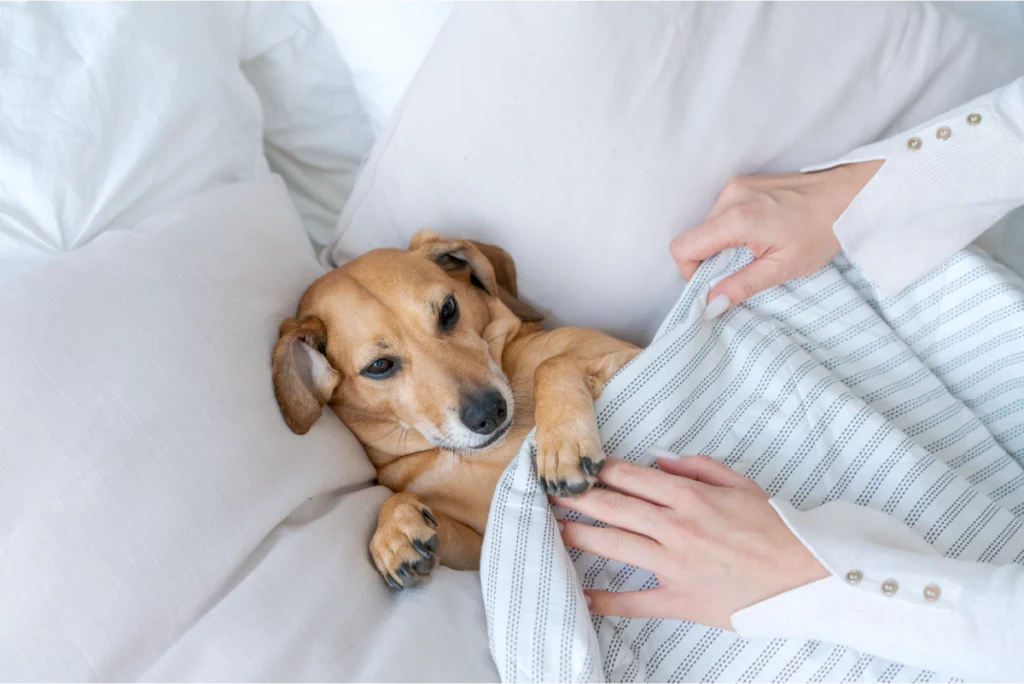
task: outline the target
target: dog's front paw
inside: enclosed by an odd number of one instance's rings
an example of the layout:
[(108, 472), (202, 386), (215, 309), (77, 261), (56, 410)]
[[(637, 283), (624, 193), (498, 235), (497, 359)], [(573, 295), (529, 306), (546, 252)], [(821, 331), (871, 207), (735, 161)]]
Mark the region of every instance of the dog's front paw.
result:
[(594, 419), (591, 414), (585, 418), (564, 422), (538, 422), (536, 437), (536, 467), (541, 484), (548, 494), (565, 497), (581, 494), (597, 479), (597, 475), (606, 463), (598, 435), (596, 425), (592, 425)]
[(438, 563), (439, 539), (436, 530), (438, 523), (430, 509), (424, 505), (413, 494), (395, 494), (385, 501), (379, 516), (377, 528), (370, 542), (370, 551), (376, 567), (389, 585), (398, 590), (418, 586), (429, 576)]

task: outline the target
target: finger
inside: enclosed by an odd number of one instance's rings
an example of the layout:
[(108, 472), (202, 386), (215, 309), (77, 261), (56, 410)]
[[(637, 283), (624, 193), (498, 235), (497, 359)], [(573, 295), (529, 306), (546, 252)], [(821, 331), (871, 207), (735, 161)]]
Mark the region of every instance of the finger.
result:
[(713, 459), (706, 456), (700, 455), (698, 456), (686, 456), (678, 458), (659, 458), (659, 466), (662, 471), (714, 486), (723, 487), (734, 487), (755, 484), (751, 480)]
[(612, 490), (593, 489), (573, 499), (550, 497), (554, 503), (579, 512), (589, 517), (617, 527), (653, 538), (661, 524), (663, 508), (647, 501)]
[[(680, 488), (690, 486), (702, 486), (697, 483), (676, 477), (649, 467), (642, 467), (624, 460), (613, 458), (608, 458), (604, 467), (598, 475), (599, 480), (618, 491), (663, 506), (671, 506), (677, 501)], [(580, 497), (581, 501), (586, 497)]]
[(747, 244), (747, 237), (741, 224), (734, 220), (731, 213), (722, 213), (681, 234), (670, 243), (670, 250), (680, 272), (687, 280), (691, 279), (702, 261), (730, 247), (737, 247)]
[(708, 297), (708, 302), (714, 302), (720, 295), (725, 295), (729, 302), (729, 307), (718, 313), (722, 313), (758, 293), (768, 288), (782, 283), (787, 280), (785, 268), (777, 261), (769, 258), (762, 257), (757, 259), (744, 268), (723, 280), (710, 290)]
[(670, 602), (665, 600), (665, 593), (660, 587), (651, 590), (620, 592), (615, 592), (599, 590), (590, 590), (583, 592), (589, 600), (588, 604), (590, 612), (601, 615), (631, 618), (667, 618), (678, 617), (671, 614)]
[(658, 543), (646, 537), (619, 529), (610, 527), (605, 528), (569, 521), (562, 521), (562, 538), (565, 545), (624, 563), (644, 568), (655, 573), (661, 567), (661, 548)]

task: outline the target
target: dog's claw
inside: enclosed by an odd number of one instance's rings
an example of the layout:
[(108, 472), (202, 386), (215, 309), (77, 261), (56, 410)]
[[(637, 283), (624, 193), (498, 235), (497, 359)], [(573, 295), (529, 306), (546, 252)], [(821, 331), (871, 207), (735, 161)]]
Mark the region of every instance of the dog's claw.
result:
[[(425, 543), (417, 539), (412, 542), (413, 546), (420, 555), (428, 559), (432, 556), (433, 552)], [(436, 534), (431, 540), (437, 540)]]
[(585, 481), (579, 483), (575, 483), (568, 485), (568, 494), (571, 496), (575, 496), (583, 493), (589, 488), (589, 484)]
[(431, 538), (427, 540), (426, 545), (427, 549), (432, 553), (437, 553), (439, 546), (439, 538), (435, 533)]
[(420, 585), (429, 578), (438, 561), (440, 544), (437, 528), (438, 519), (424, 504), (408, 494), (395, 494), (383, 504), (378, 517), (378, 526), (370, 542), (370, 553), (375, 565), (388, 585), (396, 590), (408, 590)]
[(583, 456), (580, 460), (583, 470), (589, 475), (596, 477), (603, 468), (606, 462), (606, 459), (595, 461), (588, 456)]

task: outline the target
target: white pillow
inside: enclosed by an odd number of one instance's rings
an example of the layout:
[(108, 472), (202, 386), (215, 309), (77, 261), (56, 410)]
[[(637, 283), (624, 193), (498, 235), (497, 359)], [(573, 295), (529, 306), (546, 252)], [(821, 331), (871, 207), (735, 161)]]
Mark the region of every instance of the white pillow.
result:
[(308, 233), (316, 246), (322, 247), (329, 238), (354, 184), (360, 164), (370, 151), (374, 138), (369, 118), (363, 108), (352, 77), (332, 37), (306, 2), (251, 2), (246, 17), (246, 38), (242, 56), (242, 69), (259, 96), (264, 122), (264, 141), (270, 168), (284, 178)]
[(391, 116), (429, 51), (456, 3), (452, 1), (411, 0), (396, 0), (385, 2), (377, 0), (354, 0), (343, 2), (317, 1), (312, 3), (314, 9), (333, 36), (339, 49), (354, 77), (355, 87), (370, 118), (374, 133), (378, 135), (386, 128)]
[(931, 117), (1017, 77), (1024, 69), (1022, 52), (929, 5), (916, 3), (468, 3), (458, 4), (361, 175), (324, 260), (338, 264), (372, 247), (405, 245), (412, 232), (423, 227), (500, 244), (517, 259), (521, 294), (552, 313), (549, 321), (595, 327), (640, 344), (650, 339), (678, 290), (680, 279), (666, 247), (673, 236), (701, 221), (730, 175), (789, 170), (827, 159)]
[(263, 123), (258, 99), (239, 66), (245, 34), (245, 4), (224, 3), (6, 3), (0, 6), (0, 71), (3, 75), (0, 133), (0, 271), (13, 258), (66, 252), (89, 242), (105, 230), (129, 228), (153, 212), (200, 191), (229, 182), (257, 178), (268, 173), (262, 145)]
[(288, 430), (274, 400), (269, 361), (280, 321), (292, 314), (305, 287), (322, 273), (281, 182), (270, 179), (212, 189), (125, 230), (107, 231), (82, 248), (0, 276), (0, 614), (0, 674), (13, 680), (228, 680), (494, 678), (484, 633), (479, 582), (475, 574), (441, 570), (429, 585), (406, 600), (396, 600), (370, 563), (367, 546), (385, 490), (371, 485), (375, 474), (357, 441), (330, 411), (302, 438)]
[(330, 235), (374, 137), (349, 73), (333, 41), (307, 3), (269, 3), (209, 3), (7, 4), (0, 6), (4, 40), (0, 42), (0, 73), (4, 74), (3, 105), (0, 116), (0, 268), (13, 257), (73, 249), (105, 230), (127, 225), (198, 190), (267, 174), (263, 142), (272, 169), (284, 176), (311, 238), (321, 247)]

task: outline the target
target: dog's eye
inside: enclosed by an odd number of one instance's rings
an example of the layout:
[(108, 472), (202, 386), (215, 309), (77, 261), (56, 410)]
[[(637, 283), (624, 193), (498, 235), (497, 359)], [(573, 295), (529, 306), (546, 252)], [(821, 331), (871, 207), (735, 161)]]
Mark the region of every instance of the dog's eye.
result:
[(454, 295), (449, 295), (443, 304), (439, 313), (439, 326), (441, 330), (446, 332), (451, 330), (457, 322), (459, 317), (459, 310), (457, 302)]
[(367, 365), (361, 373), (365, 376), (374, 379), (382, 379), (392, 376), (397, 369), (398, 365), (393, 359), (385, 358), (380, 358)]

